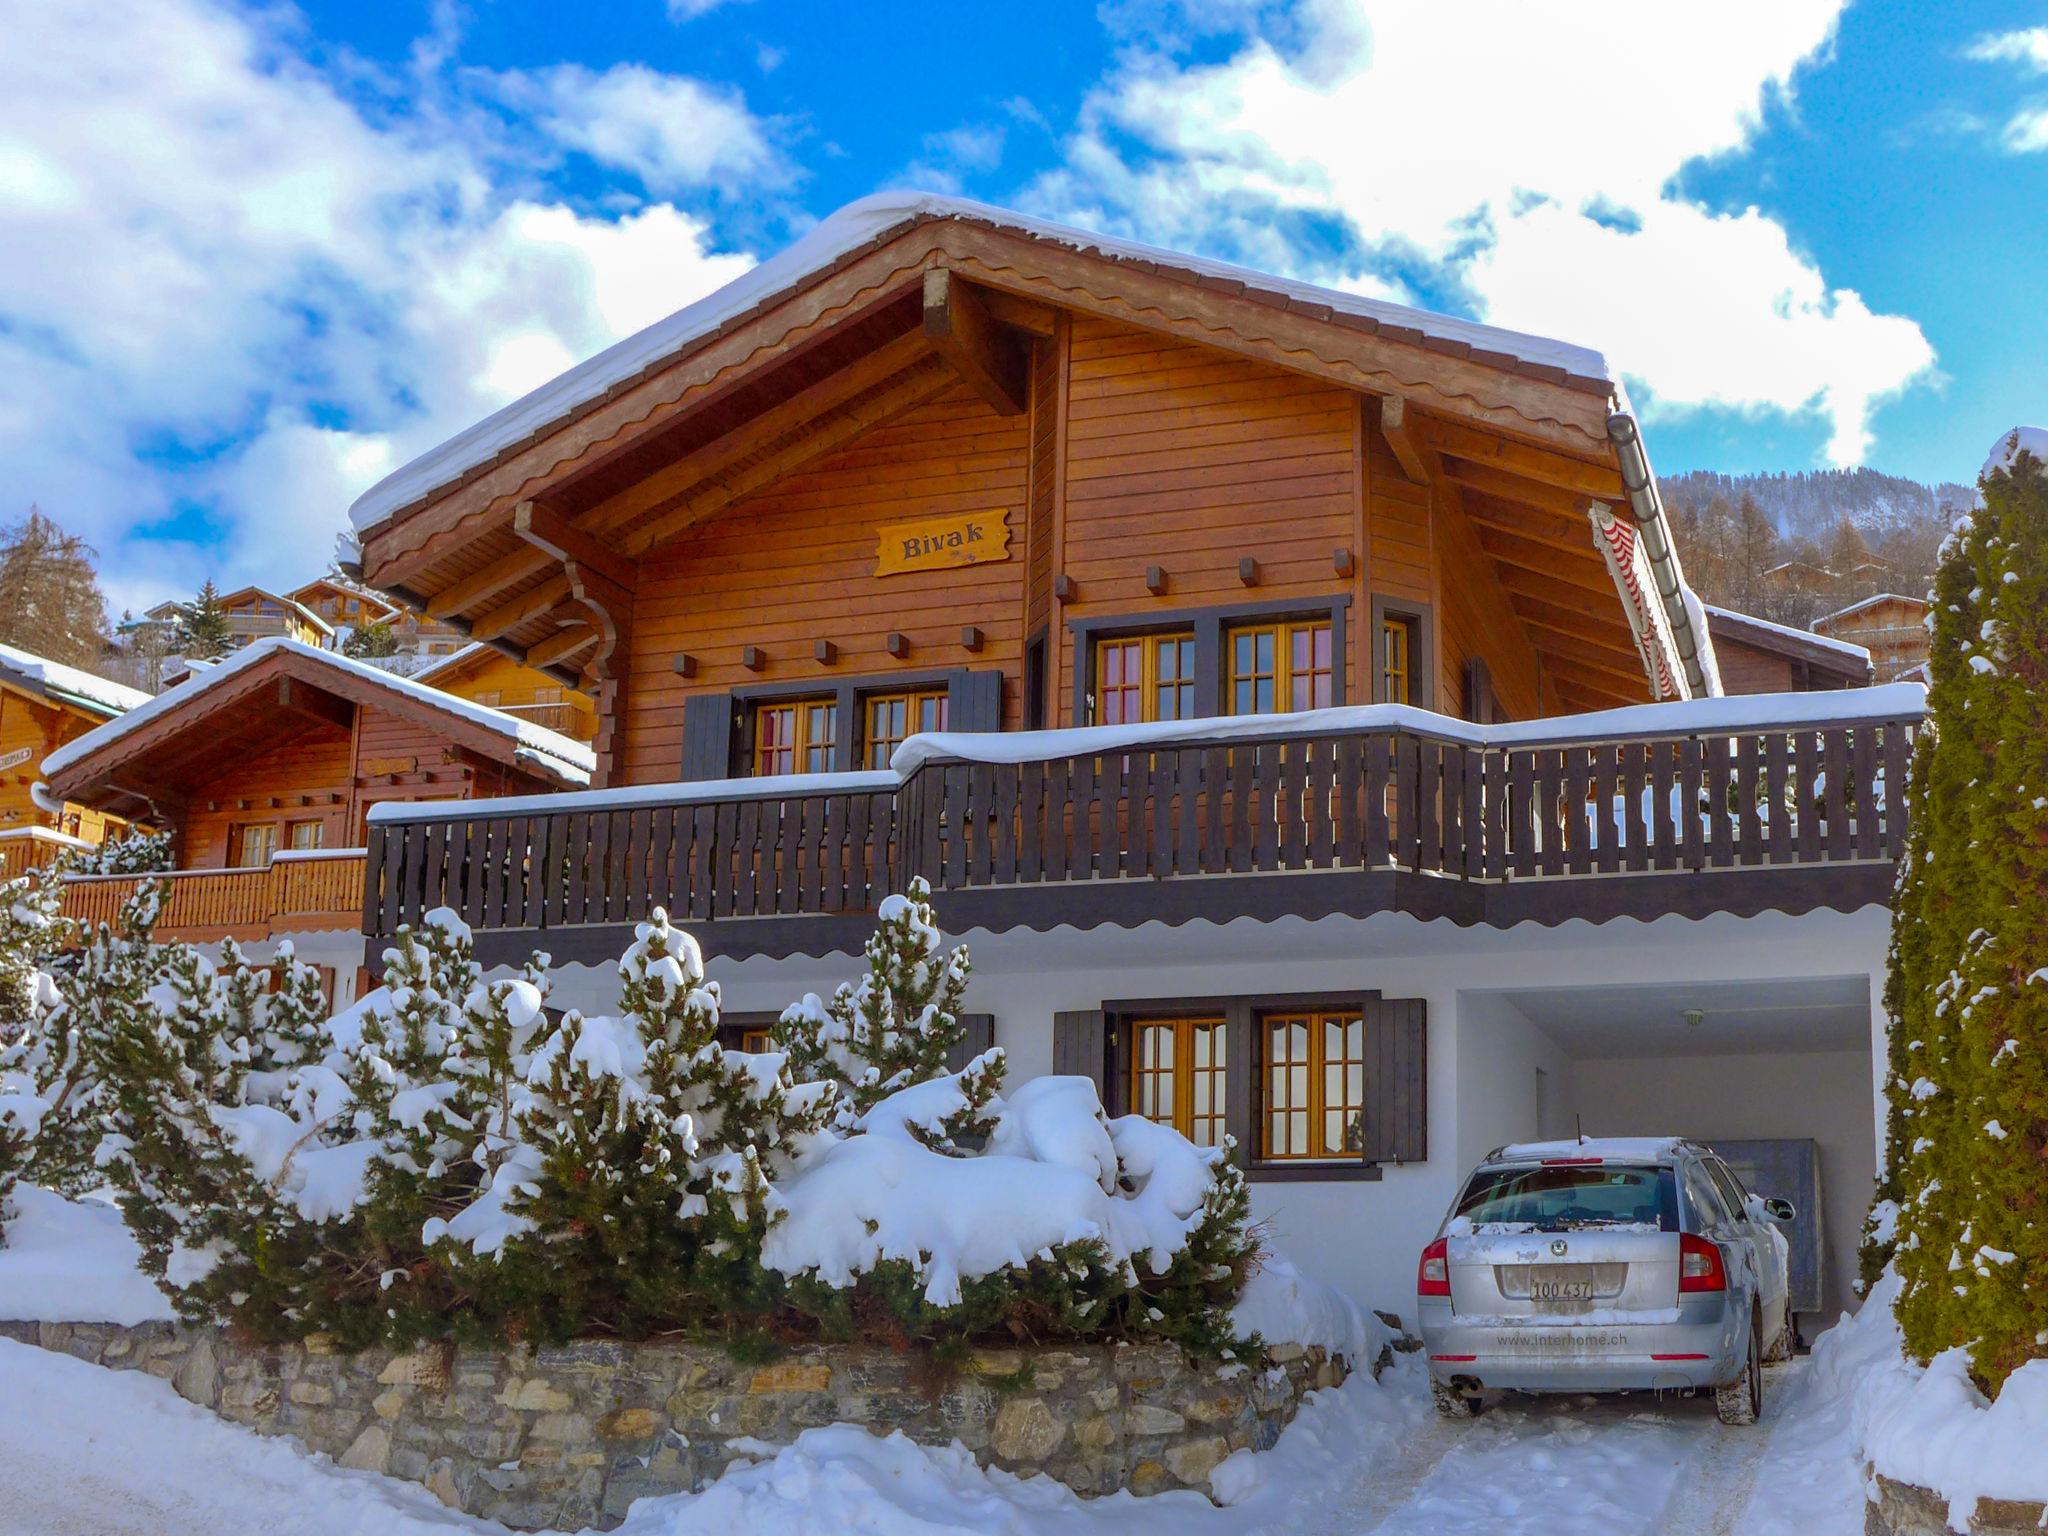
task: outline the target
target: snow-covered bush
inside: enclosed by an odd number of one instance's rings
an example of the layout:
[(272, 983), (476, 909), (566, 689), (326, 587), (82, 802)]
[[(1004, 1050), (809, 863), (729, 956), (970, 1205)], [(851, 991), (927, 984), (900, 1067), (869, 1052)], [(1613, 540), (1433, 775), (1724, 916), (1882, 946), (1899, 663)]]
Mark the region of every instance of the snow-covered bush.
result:
[(720, 997), (694, 941), (656, 909), (622, 957), (616, 1015), (549, 1014), (545, 955), (514, 979), (483, 980), (466, 927), (444, 908), (399, 935), (384, 957), (386, 986), (324, 1020), (313, 974), (284, 954), (265, 980), (230, 953), (219, 968), (175, 944), (122, 980), (107, 949), (97, 971), (120, 982), (92, 1021), (91, 1059), (111, 1090), (98, 1151), (155, 1275), (187, 1319), (231, 1323), (262, 1338), (328, 1332), (346, 1347), (446, 1338), (541, 1341), (591, 1334), (762, 1339), (824, 1334), (944, 1347), (968, 1338), (1157, 1337), (1212, 1356), (1236, 1343), (1229, 1312), (1253, 1257), (1242, 1177), (1227, 1156), (1136, 1116), (1110, 1121), (1087, 1079), (1045, 1078), (1004, 1097), (999, 1049), (949, 1072), (968, 957), (946, 950), (924, 889), (885, 902), (862, 979), (785, 1014), (773, 1052), (739, 1053), (720, 1044)]
[(76, 850), (65, 857), (62, 868), (68, 873), (86, 875), (105, 875), (161, 873), (174, 867), (173, 833), (167, 829), (154, 833), (132, 832), (125, 837), (107, 840), (94, 847)]

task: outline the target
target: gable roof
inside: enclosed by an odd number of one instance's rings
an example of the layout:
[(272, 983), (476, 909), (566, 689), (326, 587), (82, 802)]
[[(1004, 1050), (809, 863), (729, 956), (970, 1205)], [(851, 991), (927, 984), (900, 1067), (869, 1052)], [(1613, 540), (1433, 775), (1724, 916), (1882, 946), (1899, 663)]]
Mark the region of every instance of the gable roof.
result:
[(63, 664), (53, 662), (10, 646), (0, 645), (0, 681), (23, 691), (103, 717), (114, 717), (148, 702), (150, 694)]
[(729, 326), (745, 321), (866, 248), (886, 243), (919, 224), (942, 219), (974, 223), (1144, 270), (1174, 275), (1267, 307), (1317, 314), (1496, 368), (1618, 399), (1620, 384), (1601, 353), (1573, 344), (1433, 313), (1047, 221), (978, 202), (926, 192), (880, 192), (842, 207), (800, 239), (722, 288), (606, 349), (391, 473), (362, 494), (350, 508), (351, 524), (362, 534), (505, 452), (562, 424), (582, 407), (615, 392)]
[(242, 599), (252, 597), (267, 599), (295, 613), (321, 633), (331, 637), (335, 632), (332, 626), (295, 599), (252, 585), (221, 595), (218, 600), (225, 607), (230, 606)]
[(381, 594), (346, 583), (329, 576), (322, 576), (294, 588), (287, 596), (292, 602), (304, 606), (303, 599), (305, 594), (324, 589), (358, 600), (390, 616), (397, 616), (401, 610)]
[(586, 787), (596, 766), (593, 749), (563, 735), (333, 652), (280, 636), (264, 637), (195, 673), (187, 683), (155, 697), (57, 749), (42, 762), (43, 776), (54, 784), (85, 761), (119, 747), (153, 725), (186, 714), (197, 724), (216, 706), (242, 696), (274, 673), (299, 677), (357, 701), (419, 718), (435, 716), (462, 727), (461, 736), (489, 755), (568, 787)]
[(1813, 621), (1815, 626), (1831, 625), (1869, 609), (1887, 603), (1900, 603), (1916, 609), (1923, 614), (1931, 607), (1927, 600), (1902, 594), (1886, 592), (1873, 595)]
[(1867, 682), (1872, 675), (1872, 659), (1867, 647), (1783, 625), (1735, 610), (1703, 603), (1711, 632), (1718, 638), (1725, 638), (1821, 667), (1830, 672)]

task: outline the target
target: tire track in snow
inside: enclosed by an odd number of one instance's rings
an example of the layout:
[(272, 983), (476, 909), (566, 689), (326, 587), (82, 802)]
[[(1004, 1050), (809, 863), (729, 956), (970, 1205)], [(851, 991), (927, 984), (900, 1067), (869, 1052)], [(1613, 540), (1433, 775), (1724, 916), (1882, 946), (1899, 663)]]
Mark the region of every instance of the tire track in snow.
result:
[(1756, 1491), (1758, 1476), (1777, 1430), (1804, 1402), (1805, 1360), (1765, 1368), (1764, 1409), (1759, 1425), (1730, 1427), (1712, 1419), (1699, 1427), (1706, 1440), (1696, 1463), (1679, 1477), (1671, 1498), (1648, 1529), (1662, 1536), (1731, 1536), (1747, 1526), (1746, 1517)]

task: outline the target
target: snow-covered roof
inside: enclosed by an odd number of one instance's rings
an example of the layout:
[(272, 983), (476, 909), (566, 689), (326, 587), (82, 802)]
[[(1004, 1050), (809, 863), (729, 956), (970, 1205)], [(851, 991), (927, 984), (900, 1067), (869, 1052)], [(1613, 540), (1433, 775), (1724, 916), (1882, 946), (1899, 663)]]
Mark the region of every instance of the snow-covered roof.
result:
[(800, 239), (722, 288), (606, 349), (395, 471), (360, 496), (349, 510), (354, 529), (366, 533), (400, 510), (448, 485), (468, 471), (556, 424), (564, 417), (851, 254), (918, 222), (947, 219), (971, 221), (1119, 261), (1163, 265), (1287, 300), (1355, 316), (1441, 344), (1462, 347), (1580, 383), (1618, 388), (1614, 372), (1600, 352), (1568, 343), (1446, 316), (1051, 222), (974, 201), (918, 191), (887, 191), (842, 206)]
[(1711, 619), (1725, 621), (1738, 627), (1764, 631), (1804, 645), (1838, 654), (1848, 660), (1869, 664), (1872, 656), (1866, 647), (1794, 627), (1780, 624), (1747, 613), (1710, 604), (1702, 604)]
[(1813, 621), (1815, 625), (1830, 624), (1878, 605), (1889, 602), (1904, 603), (1925, 611), (1929, 605), (1926, 599), (1890, 592), (1873, 595), (1834, 612), (1820, 617)]
[(2020, 452), (2024, 451), (2032, 454), (2036, 459), (2048, 465), (2048, 427), (2034, 426), (2016, 426), (2005, 433), (1995, 442), (1980, 472), (1980, 477), (1987, 478), (2000, 470), (2009, 470)]
[(321, 633), (330, 637), (335, 633), (333, 627), (311, 610), (291, 597), (283, 595), (255, 586), (248, 586), (220, 597), (219, 601), (224, 606), (232, 605), (239, 600), (253, 595), (273, 602), (294, 612)]
[(304, 594), (326, 589), (356, 599), (392, 616), (397, 616), (402, 610), (388, 598), (370, 589), (355, 586), (331, 576), (322, 576), (294, 588), (286, 597), (305, 608)]
[(436, 660), (412, 674), (415, 679), (423, 683), (454, 669), (490, 649), (486, 642), (472, 641), (451, 653)]
[(577, 786), (587, 785), (596, 766), (593, 748), (564, 735), (334, 652), (281, 636), (264, 637), (218, 661), (183, 686), (146, 700), (121, 716), (61, 746), (43, 761), (44, 777), (54, 777), (70, 765), (228, 681), (280, 652), (303, 658), (477, 726), (511, 741), (516, 758), (561, 783)]
[(15, 674), (20, 681), (46, 694), (98, 714), (115, 716), (150, 701), (150, 694), (57, 662), (52, 662), (10, 646), (0, 645), (0, 672)]

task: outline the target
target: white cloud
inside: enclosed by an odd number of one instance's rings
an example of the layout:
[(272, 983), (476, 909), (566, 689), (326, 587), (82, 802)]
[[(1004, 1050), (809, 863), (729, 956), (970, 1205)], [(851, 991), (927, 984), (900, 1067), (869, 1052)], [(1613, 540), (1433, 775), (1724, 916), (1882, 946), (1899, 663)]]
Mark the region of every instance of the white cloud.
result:
[(0, 51), (0, 376), (0, 513), (14, 517), (32, 500), (100, 547), (110, 599), (137, 608), (212, 575), (224, 585), (299, 580), (325, 563), (352, 497), (392, 465), (470, 423), (544, 377), (736, 276), (752, 258), (718, 253), (704, 220), (669, 203), (624, 203), (604, 217), (554, 200), (543, 173), (564, 148), (625, 146), (658, 129), (659, 176), (670, 190), (745, 167), (764, 182), (789, 179), (769, 126), (749, 117), (737, 97), (641, 69), (552, 82), (550, 100), (581, 112), (572, 144), (496, 115), (494, 81), (442, 71), (444, 52), (424, 49), (435, 76), (403, 81), (404, 111), (365, 112), (347, 87), (306, 63), (269, 13), (228, 12), (194, 0), (130, 0), (85, 9), (52, 0), (11, 21), (16, 46)]
[(496, 89), (508, 103), (531, 114), (537, 128), (556, 142), (637, 177), (650, 192), (661, 195), (702, 185), (716, 177), (767, 191), (788, 185), (791, 173), (769, 140), (765, 125), (749, 112), (740, 93), (634, 64), (619, 64), (599, 73), (574, 63), (532, 71), (509, 71), (496, 76)]
[[(2048, 74), (2048, 27), (2035, 27), (1981, 37), (1965, 51), (1965, 56), (1979, 61), (2016, 63), (2029, 74)], [(2048, 101), (2035, 100), (2016, 109), (2004, 124), (2000, 137), (2006, 149), (2016, 153), (2048, 151)]]
[(1756, 209), (1720, 214), (1687, 201), (1674, 180), (1689, 162), (1742, 149), (1798, 67), (1830, 46), (1840, 0), (1744, 0), (1711, 8), (1606, 0), (1565, 10), (1513, 0), (1419, 6), (1402, 0), (1308, 0), (1284, 14), (1195, 6), (1194, 22), (1252, 16), (1254, 26), (1220, 62), (1200, 64), (1138, 45), (1090, 95), (1062, 167), (1033, 190), (1048, 211), (1372, 291), (1397, 290), (1405, 279), (1462, 296), (1482, 319), (1601, 346), (1640, 383), (1649, 413), (1712, 406), (1815, 414), (1829, 426), (1829, 457), (1852, 463), (1868, 448), (1870, 408), (1928, 373), (1934, 353), (1912, 320), (1873, 314), (1857, 293), (1832, 287), (1779, 223)]

